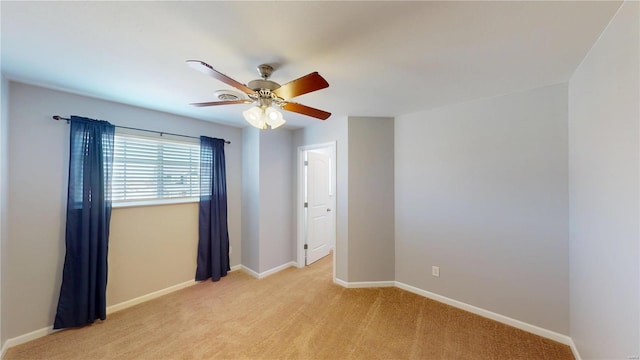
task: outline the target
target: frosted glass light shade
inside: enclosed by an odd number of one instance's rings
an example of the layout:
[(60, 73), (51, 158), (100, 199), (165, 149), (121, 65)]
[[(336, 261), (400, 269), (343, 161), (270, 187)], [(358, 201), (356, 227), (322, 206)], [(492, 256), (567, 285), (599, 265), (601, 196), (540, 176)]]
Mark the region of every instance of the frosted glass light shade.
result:
[(283, 118), (283, 117), (282, 113), (271, 107), (268, 107), (265, 111), (265, 120), (268, 125), (273, 129), (274, 129), (286, 123), (286, 122)]
[(266, 129), (267, 127), (264, 117), (264, 113), (262, 109), (258, 107), (252, 107), (242, 113), (246, 121), (251, 125), (259, 129)]
[(268, 107), (264, 110), (259, 107), (255, 106), (243, 112), (243, 115), (246, 121), (253, 126), (259, 129), (267, 129), (267, 125), (274, 129), (286, 123), (281, 112), (271, 107)]

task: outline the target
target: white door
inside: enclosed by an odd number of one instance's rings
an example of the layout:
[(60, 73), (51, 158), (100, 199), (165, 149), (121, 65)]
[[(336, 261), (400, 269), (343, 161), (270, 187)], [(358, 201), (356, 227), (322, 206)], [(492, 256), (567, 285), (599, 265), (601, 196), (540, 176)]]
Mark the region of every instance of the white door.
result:
[(329, 254), (333, 241), (333, 217), (331, 205), (330, 184), (330, 157), (324, 154), (310, 151), (307, 154), (307, 173), (306, 177), (307, 191), (307, 212), (306, 217), (307, 221), (306, 252), (306, 266)]

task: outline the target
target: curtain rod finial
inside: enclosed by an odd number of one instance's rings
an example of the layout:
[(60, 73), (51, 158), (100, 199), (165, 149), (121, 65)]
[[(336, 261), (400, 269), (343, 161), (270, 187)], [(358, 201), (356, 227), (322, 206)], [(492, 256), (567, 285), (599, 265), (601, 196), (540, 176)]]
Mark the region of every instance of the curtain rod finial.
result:
[(57, 121), (64, 120), (68, 123), (70, 122), (70, 119), (68, 118), (64, 118), (60, 116), (56, 115), (52, 116), (53, 119)]

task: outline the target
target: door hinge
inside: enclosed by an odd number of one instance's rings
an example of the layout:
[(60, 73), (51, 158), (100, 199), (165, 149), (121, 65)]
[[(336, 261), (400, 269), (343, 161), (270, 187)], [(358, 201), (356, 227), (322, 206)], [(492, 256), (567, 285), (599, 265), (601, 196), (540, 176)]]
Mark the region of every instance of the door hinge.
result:
[(305, 160), (304, 162), (304, 166), (308, 166), (308, 161)]
[(304, 208), (308, 208), (308, 202), (305, 202), (304, 204)]
[(308, 248), (308, 244), (304, 244), (304, 250), (307, 250)]

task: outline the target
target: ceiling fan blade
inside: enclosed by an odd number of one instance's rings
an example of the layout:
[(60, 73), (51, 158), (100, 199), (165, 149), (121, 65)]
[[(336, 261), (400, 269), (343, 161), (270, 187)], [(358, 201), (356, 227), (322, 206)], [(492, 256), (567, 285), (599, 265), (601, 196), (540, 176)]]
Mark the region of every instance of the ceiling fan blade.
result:
[(285, 100), (325, 88), (329, 86), (328, 82), (317, 72), (314, 72), (289, 82), (277, 89), (272, 91), (274, 93)]
[(252, 101), (250, 100), (243, 99), (241, 100), (233, 100), (217, 101), (209, 102), (193, 103), (189, 104), (198, 107), (202, 107), (213, 106), (222, 105), (241, 104), (252, 103)]
[(324, 120), (331, 116), (331, 113), (321, 110), (304, 105), (298, 103), (288, 102), (282, 106), (282, 109), (289, 111), (294, 112)]
[(188, 65), (195, 69), (204, 73), (226, 84), (234, 87), (248, 94), (252, 94), (256, 92), (245, 85), (219, 72), (214, 69), (208, 64), (202, 61), (198, 60), (187, 60)]

